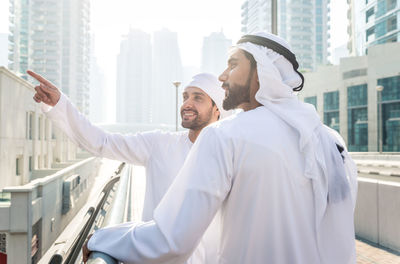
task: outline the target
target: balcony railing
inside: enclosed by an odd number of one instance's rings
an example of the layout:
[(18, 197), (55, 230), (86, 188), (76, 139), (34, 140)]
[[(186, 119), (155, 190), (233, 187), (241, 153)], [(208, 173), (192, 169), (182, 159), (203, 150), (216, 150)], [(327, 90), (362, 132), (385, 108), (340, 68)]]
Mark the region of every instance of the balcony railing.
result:
[[(88, 236), (92, 231), (109, 224), (121, 222), (125, 220), (123, 216), (116, 214), (122, 212), (126, 212), (125, 208), (114, 208), (118, 206), (130, 206), (126, 201), (127, 193), (130, 193), (130, 169), (125, 167), (125, 163), (122, 163), (111, 179), (107, 182), (97, 200), (87, 211), (81, 223), (78, 227), (73, 235), (66, 241), (62, 247), (55, 251), (49, 262), (51, 264), (64, 264), (81, 263), (81, 250), (84, 243)], [(92, 254), (89, 263), (108, 263), (117, 264), (117, 262), (110, 257), (101, 253), (96, 252), (95, 254)], [(102, 262), (97, 262), (100, 258)]]

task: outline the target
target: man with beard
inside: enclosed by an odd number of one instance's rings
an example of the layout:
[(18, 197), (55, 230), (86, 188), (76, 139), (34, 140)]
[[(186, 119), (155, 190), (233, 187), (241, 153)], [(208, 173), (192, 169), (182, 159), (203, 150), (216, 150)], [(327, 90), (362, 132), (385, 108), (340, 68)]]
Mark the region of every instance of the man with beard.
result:
[[(34, 101), (45, 103), (43, 110), (48, 118), (74, 142), (84, 149), (97, 156), (126, 162), (146, 167), (146, 189), (142, 220), (147, 222), (153, 218), (153, 212), (185, 161), (188, 152), (203, 128), (221, 118), (227, 116), (230, 112), (222, 110), (222, 102), (224, 95), (221, 84), (214, 75), (204, 73), (195, 75), (183, 91), (183, 103), (181, 107), (182, 126), (190, 130), (179, 132), (169, 132), (155, 131), (139, 133), (132, 135), (110, 134), (91, 124), (72, 104), (66, 96), (62, 94), (58, 88), (36, 73), (28, 70), (28, 74), (41, 83), (35, 87), (36, 93), (34, 97)], [(188, 263), (199, 263), (210, 262), (204, 259), (215, 259), (216, 253), (212, 242), (216, 240), (211, 232), (201, 242), (202, 246), (197, 249)], [(213, 228), (217, 228), (217, 222)]]
[(173, 263), (181, 261), (196, 245), (217, 211), (221, 208), (222, 228), (218, 263), (277, 263), (282, 264), (355, 263), (355, 247), (353, 213), (355, 202), (357, 170), (347, 152), (340, 136), (322, 124), (313, 106), (299, 101), (295, 92), (301, 90), (305, 79), (298, 71), (298, 64), (286, 41), (272, 34), (260, 33), (242, 37), (230, 55), (227, 69), (219, 76), (226, 90), (225, 109), (241, 108), (245, 111), (213, 124), (204, 129), (195, 143), (177, 177), (155, 210), (153, 220), (142, 224), (132, 223), (97, 230), (84, 248), (84, 257), (88, 256), (88, 250), (104, 252), (125, 263)]

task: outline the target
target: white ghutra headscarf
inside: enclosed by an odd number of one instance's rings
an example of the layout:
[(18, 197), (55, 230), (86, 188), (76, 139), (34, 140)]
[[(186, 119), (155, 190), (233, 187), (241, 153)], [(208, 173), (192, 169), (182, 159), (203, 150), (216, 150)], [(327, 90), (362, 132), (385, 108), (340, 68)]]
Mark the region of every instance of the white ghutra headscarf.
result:
[[(260, 88), (255, 96), (256, 100), (275, 114), (295, 130), (299, 136), (299, 149), (304, 155), (305, 166), (303, 175), (312, 181), (314, 196), (316, 230), (318, 235), (318, 243), (322, 258), (335, 259), (335, 249), (330, 248), (327, 250), (325, 246), (329, 241), (336, 240), (342, 243), (337, 248), (352, 247), (350, 243), (354, 243), (354, 229), (353, 222), (349, 221), (348, 217), (353, 217), (357, 187), (357, 168), (346, 151), (343, 141), (337, 132), (323, 125), (315, 109), (312, 105), (299, 101), (293, 89), (302, 85), (303, 79), (289, 60), (269, 47), (248, 42), (240, 42), (237, 47), (252, 54), (257, 64), (257, 70)], [(265, 33), (259, 33), (252, 35), (268, 39), (291, 51), (290, 46), (286, 41), (276, 35)], [(340, 237), (344, 234), (353, 234), (352, 237)], [(340, 154), (337, 145), (341, 146), (344, 150)], [(335, 227), (341, 228), (342, 232), (335, 232)], [(332, 218), (337, 223), (332, 223)], [(342, 229), (348, 229), (345, 233)], [(346, 201), (351, 198), (351, 202)]]

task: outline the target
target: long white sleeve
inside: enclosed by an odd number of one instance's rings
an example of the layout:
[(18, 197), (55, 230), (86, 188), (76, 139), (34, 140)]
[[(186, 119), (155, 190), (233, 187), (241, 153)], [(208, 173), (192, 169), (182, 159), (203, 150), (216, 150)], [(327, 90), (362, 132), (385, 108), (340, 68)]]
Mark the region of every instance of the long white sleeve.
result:
[(73, 142), (95, 155), (107, 158), (119, 160), (138, 165), (145, 165), (150, 154), (152, 146), (157, 143), (156, 140), (160, 133), (151, 132), (139, 133), (132, 135), (125, 135), (108, 133), (93, 125), (75, 108), (65, 95), (62, 94), (58, 103), (52, 109), (45, 106), (41, 108), (48, 118), (52, 121), (54, 125), (61, 129)]
[(228, 194), (232, 184), (232, 148), (217, 135), (213, 129), (205, 128), (195, 143), (182, 169), (154, 212), (154, 220), (143, 224), (128, 223), (97, 230), (88, 243), (89, 250), (104, 252), (125, 263), (181, 263), (185, 261), (199, 242), (201, 237), (212, 220), (215, 214)]

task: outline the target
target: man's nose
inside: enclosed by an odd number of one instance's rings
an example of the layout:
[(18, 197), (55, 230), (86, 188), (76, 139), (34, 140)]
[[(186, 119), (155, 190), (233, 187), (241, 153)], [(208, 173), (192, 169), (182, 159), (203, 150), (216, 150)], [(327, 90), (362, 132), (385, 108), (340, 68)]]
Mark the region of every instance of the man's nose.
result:
[(228, 77), (227, 72), (228, 69), (227, 69), (221, 73), (218, 79), (219, 79), (219, 81), (223, 82), (227, 81)]
[(185, 109), (189, 108), (193, 108), (193, 100), (192, 100), (189, 98), (183, 102), (182, 106), (182, 110)]

